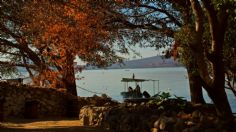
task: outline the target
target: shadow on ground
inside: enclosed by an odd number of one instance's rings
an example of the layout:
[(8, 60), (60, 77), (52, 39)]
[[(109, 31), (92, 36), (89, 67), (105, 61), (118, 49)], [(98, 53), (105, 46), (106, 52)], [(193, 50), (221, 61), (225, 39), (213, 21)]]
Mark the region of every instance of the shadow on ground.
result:
[(102, 128), (90, 127), (79, 126), (75, 126), (73, 127), (58, 127), (50, 128), (34, 129), (29, 129), (13, 128), (0, 128), (0, 132), (113, 132), (109, 130), (100, 129)]
[(83, 126), (81, 122), (77, 119), (73, 119), (69, 118), (70, 119), (60, 118), (56, 119), (13, 119), (8, 119), (3, 122), (0, 122), (0, 132), (113, 132), (110, 130), (108, 130), (97, 127), (85, 126)]

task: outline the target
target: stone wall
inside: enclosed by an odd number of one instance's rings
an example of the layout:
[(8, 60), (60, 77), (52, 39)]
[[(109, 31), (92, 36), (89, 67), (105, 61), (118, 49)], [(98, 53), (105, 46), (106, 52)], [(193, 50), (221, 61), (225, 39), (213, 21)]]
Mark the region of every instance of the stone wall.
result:
[(53, 88), (46, 88), (30, 86), (29, 85), (17, 84), (6, 82), (0, 82), (0, 122), (4, 118), (8, 118), (12, 117), (17, 118), (42, 118), (57, 117), (55, 118), (62, 117), (79, 117), (79, 113), (81, 108), (86, 105), (101, 106), (106, 105), (110, 105), (110, 106), (118, 104), (118, 102), (114, 101), (106, 95), (99, 96), (95, 95), (92, 97), (78, 97), (67, 94), (65, 91), (61, 91)]
[(147, 103), (135, 104), (137, 103), (123, 103), (112, 106), (108, 105), (109, 106), (97, 106), (91, 105), (82, 107), (80, 111), (80, 119), (84, 126), (93, 126), (102, 127), (110, 130), (122, 132), (167, 132), (198, 132), (202, 131), (213, 132), (217, 131), (218, 132), (227, 130), (229, 126), (224, 126), (224, 121), (218, 120), (213, 106), (211, 105), (200, 105), (192, 106), (189, 102), (184, 109), (175, 109), (173, 104), (172, 107), (166, 107), (167, 109), (161, 108), (166, 105), (162, 105), (160, 106), (150, 105)]
[(67, 94), (51, 88), (46, 88), (34, 87), (26, 85), (15, 85), (5, 82), (0, 82), (0, 99), (1, 107), (0, 118), (16, 117), (21, 118), (33, 118), (54, 117), (61, 117), (66, 116), (68, 112), (68, 108), (67, 107), (68, 101), (72, 100), (73, 98)]
[(159, 118), (159, 113), (158, 111), (145, 106), (131, 105), (123, 103), (124, 104), (119, 104), (115, 106), (99, 106), (101, 107), (93, 106), (85, 106), (81, 108), (79, 118), (83, 125), (88, 126), (92, 126), (103, 127), (103, 128), (115, 131), (128, 132), (134, 131), (146, 132), (150, 132), (152, 127), (152, 123)]

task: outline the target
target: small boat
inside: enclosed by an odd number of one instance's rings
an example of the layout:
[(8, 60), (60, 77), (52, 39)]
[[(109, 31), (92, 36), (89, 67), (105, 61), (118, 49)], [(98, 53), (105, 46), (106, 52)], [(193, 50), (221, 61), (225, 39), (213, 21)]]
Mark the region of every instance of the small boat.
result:
[[(153, 95), (157, 94), (156, 93), (156, 90), (155, 85), (157, 81), (158, 86), (157, 90), (159, 93), (159, 80), (147, 79), (139, 79), (135, 78), (134, 73), (132, 78), (122, 78), (121, 82), (125, 83), (124, 84), (124, 90), (121, 94), (125, 100), (127, 99), (131, 100), (129, 99), (140, 99), (149, 98), (152, 96), (146, 91), (141, 92), (142, 90), (142, 83), (148, 81), (152, 82), (153, 84)], [(136, 88), (134, 89), (132, 89), (129, 85), (129, 83), (135, 83)]]

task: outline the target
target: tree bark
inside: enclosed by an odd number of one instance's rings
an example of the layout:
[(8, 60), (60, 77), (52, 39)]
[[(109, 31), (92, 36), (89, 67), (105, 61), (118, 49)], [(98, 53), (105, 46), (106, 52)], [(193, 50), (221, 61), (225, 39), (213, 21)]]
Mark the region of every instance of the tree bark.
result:
[[(210, 97), (214, 103), (216, 108), (216, 110), (218, 117), (224, 121), (229, 127), (229, 129), (233, 128), (234, 124), (234, 119), (233, 117), (231, 108), (227, 98), (227, 95), (225, 91), (225, 76), (223, 59), (223, 55), (221, 54), (223, 47), (222, 45), (223, 41), (218, 40), (218, 41), (213, 39), (212, 44), (212, 46), (217, 48), (217, 50), (212, 49), (214, 54), (213, 54), (215, 59), (212, 61), (213, 71), (213, 76), (214, 80), (212, 86), (211, 86), (206, 89)], [(216, 46), (217, 45), (219, 46)]]
[(227, 25), (228, 14), (225, 9), (217, 11), (213, 7), (211, 1), (210, 3), (205, 1), (203, 1), (203, 3), (207, 11), (207, 15), (210, 27), (211, 38), (212, 44), (212, 56), (215, 58), (212, 60), (213, 74), (213, 79), (214, 79), (213, 83), (211, 87), (207, 89), (209, 93), (209, 94), (212, 98), (212, 101), (215, 103), (218, 116), (223, 119), (227, 121), (227, 120), (233, 122), (233, 117), (231, 108), (229, 104), (225, 90), (225, 79), (223, 57), (223, 49), (224, 37)]
[(205, 104), (205, 101), (203, 97), (202, 85), (200, 76), (196, 74), (194, 74), (188, 67), (187, 70), (189, 82), (190, 93), (191, 99), (191, 103), (194, 104)]
[(65, 64), (63, 70), (63, 75), (62, 79), (64, 86), (67, 90), (67, 92), (73, 95), (77, 96), (76, 83), (75, 79), (74, 64), (74, 56), (70, 53), (68, 52), (70, 51), (66, 51), (66, 57)]
[[(218, 12), (215, 10), (211, 1), (202, 1), (206, 9), (207, 13), (208, 21), (210, 26), (211, 40), (211, 54), (212, 58), (210, 61), (212, 68), (213, 75), (210, 79), (209, 77), (210, 73), (205, 61), (207, 61), (203, 50), (203, 45), (201, 41), (202, 40), (203, 28), (203, 15), (202, 17), (203, 10), (198, 0), (190, 0), (194, 15), (195, 15), (196, 38), (195, 39), (194, 45), (196, 49), (194, 54), (197, 61), (197, 67), (198, 65), (200, 75), (203, 80), (204, 84), (204, 88), (205, 88), (209, 96), (212, 100), (215, 105), (216, 111), (217, 111), (217, 115), (221, 120), (225, 122), (225, 128), (230, 131), (235, 128), (234, 118), (233, 117), (231, 108), (228, 101), (226, 93), (224, 88), (225, 80), (224, 68), (223, 57), (223, 48), (224, 38), (227, 20), (227, 15), (218, 19), (217, 15), (223, 12)], [(200, 46), (198, 47), (200, 48), (196, 48), (196, 45)], [(203, 72), (206, 71), (207, 73)]]
[(218, 118), (223, 121), (224, 121), (224, 128), (225, 126), (227, 130), (232, 131), (230, 130), (235, 130), (235, 125), (234, 118), (232, 114), (231, 108), (227, 99), (227, 97), (224, 88), (223, 89), (220, 83), (222, 82), (219, 83), (213, 83), (215, 84), (211, 87), (207, 87), (206, 90), (209, 96), (212, 100), (215, 106)]

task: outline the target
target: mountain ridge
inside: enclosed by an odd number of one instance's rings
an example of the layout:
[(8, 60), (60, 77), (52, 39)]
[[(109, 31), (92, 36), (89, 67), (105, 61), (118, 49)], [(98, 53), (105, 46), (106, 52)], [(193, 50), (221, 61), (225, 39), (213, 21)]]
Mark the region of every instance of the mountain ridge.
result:
[[(127, 69), (144, 68), (150, 68), (167, 67), (179, 67), (184, 65), (180, 64), (177, 60), (176, 62), (173, 58), (166, 59), (160, 56), (152, 56), (154, 57), (150, 57), (134, 60), (125, 61), (122, 63), (117, 63), (113, 64), (105, 69)], [(85, 68), (88, 69), (100, 69), (95, 67), (90, 66)]]

